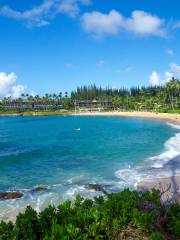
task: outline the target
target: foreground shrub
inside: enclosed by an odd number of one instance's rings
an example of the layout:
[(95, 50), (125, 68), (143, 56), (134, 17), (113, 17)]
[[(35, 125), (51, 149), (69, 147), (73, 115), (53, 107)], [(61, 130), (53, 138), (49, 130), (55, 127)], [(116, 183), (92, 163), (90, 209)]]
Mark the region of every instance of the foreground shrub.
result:
[[(113, 193), (104, 197), (102, 196), (93, 199), (95, 200), (83, 199), (79, 194), (74, 202), (68, 200), (56, 207), (50, 206), (38, 214), (31, 207), (27, 207), (25, 213), (21, 213), (17, 216), (15, 224), (1, 222), (0, 227), (0, 240), (65, 240), (108, 239), (142, 239), (161, 240), (165, 239), (162, 235), (166, 232), (179, 237), (180, 229), (180, 205), (173, 205), (167, 209), (161, 211), (160, 192), (156, 190), (149, 192), (142, 193), (126, 189), (119, 193)], [(167, 227), (161, 229), (163, 234), (159, 234), (159, 229), (156, 229), (156, 222), (159, 217), (162, 218), (166, 218), (165, 220)]]
[(14, 232), (17, 240), (33, 240), (40, 239), (41, 228), (40, 227), (39, 220), (37, 214), (38, 213), (34, 210), (29, 206), (28, 206), (24, 214), (20, 213), (17, 217), (16, 222), (14, 229)]
[(150, 240), (165, 240), (165, 239), (162, 234), (157, 232), (153, 232), (150, 236)]
[(176, 204), (173, 205), (169, 207), (171, 208), (168, 208), (167, 213), (167, 227), (170, 233), (180, 238), (180, 205)]
[(14, 233), (13, 234), (14, 227), (12, 222), (7, 223), (3, 222), (1, 222), (0, 225), (0, 240), (2, 240), (13, 239)]

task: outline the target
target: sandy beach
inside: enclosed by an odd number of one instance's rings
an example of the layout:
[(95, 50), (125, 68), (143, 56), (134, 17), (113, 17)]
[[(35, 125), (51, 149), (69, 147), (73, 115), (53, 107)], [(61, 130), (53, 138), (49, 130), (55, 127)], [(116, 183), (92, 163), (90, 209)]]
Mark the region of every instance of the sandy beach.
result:
[(140, 117), (145, 118), (158, 119), (167, 120), (175, 122), (179, 122), (180, 124), (180, 114), (161, 113), (149, 112), (136, 112), (138, 111), (130, 112), (123, 112), (113, 111), (111, 112), (87, 112), (74, 114), (74, 115), (83, 116), (111, 116), (128, 117)]
[[(45, 112), (44, 115), (42, 111), (39, 115), (38, 112), (34, 113), (32, 113), (32, 116), (51, 116), (55, 115), (55, 116), (59, 115), (63, 116), (67, 115), (76, 116), (110, 116), (129, 117), (137, 117), (155, 119), (159, 119), (166, 120), (174, 122), (180, 123), (180, 114), (161, 113), (149, 112), (140, 112), (136, 111), (130, 112), (125, 112), (113, 111), (109, 112), (90, 112), (72, 113), (67, 113), (57, 112), (53, 114), (51, 111), (51, 113)], [(16, 113), (12, 114), (0, 114), (0, 117), (9, 117), (26, 116), (31, 116), (30, 114), (22, 113)]]
[(155, 180), (146, 181), (142, 181), (138, 184), (137, 189), (141, 191), (153, 189), (153, 188), (156, 189), (160, 190), (162, 198), (161, 196), (161, 198), (163, 202), (176, 202), (180, 203), (180, 176), (171, 176), (173, 177), (155, 179)]

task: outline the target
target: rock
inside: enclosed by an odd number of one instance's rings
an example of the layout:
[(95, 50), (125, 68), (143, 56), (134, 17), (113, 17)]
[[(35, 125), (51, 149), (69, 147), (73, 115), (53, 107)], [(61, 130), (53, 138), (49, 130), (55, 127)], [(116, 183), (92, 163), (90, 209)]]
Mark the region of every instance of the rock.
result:
[(23, 195), (21, 192), (0, 192), (0, 200), (4, 200), (15, 199), (21, 198)]
[(89, 184), (85, 185), (85, 188), (89, 190), (102, 191), (102, 189), (101, 185), (97, 184)]
[(85, 188), (89, 190), (94, 190), (100, 192), (102, 192), (107, 195), (107, 193), (101, 185), (97, 184), (87, 184), (83, 186), (85, 187)]
[(42, 192), (47, 190), (47, 188), (43, 187), (38, 187), (34, 188), (31, 192)]

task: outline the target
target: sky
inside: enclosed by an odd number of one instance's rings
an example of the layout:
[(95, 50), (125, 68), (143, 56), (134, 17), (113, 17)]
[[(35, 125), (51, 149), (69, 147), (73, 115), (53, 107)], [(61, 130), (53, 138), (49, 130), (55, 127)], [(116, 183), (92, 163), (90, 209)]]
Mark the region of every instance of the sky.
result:
[(179, 0), (150, 0), (38, 0), (33, 0), (29, 1), (19, 0), (0, 0), (0, 98), (11, 96), (15, 98), (19, 97), (22, 93), (36, 94), (55, 93), (74, 90), (78, 86), (93, 84), (104, 87), (109, 86), (115, 88), (137, 86), (157, 85), (164, 84), (172, 77), (180, 78), (180, 4)]

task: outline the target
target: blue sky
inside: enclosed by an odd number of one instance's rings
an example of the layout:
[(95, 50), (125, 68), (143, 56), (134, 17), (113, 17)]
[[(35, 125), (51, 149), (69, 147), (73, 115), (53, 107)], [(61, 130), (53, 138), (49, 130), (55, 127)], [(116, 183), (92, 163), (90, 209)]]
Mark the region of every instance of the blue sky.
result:
[(16, 0), (1, 0), (0, 7), (0, 97), (11, 95), (16, 97), (24, 91), (42, 94), (49, 92), (69, 91), (81, 85), (94, 83), (99, 86), (110, 86), (114, 87), (156, 84), (164, 84), (171, 76), (180, 77), (180, 18), (179, 14), (180, 8), (180, 4), (179, 0), (160, 0), (156, 1), (142, 0), (74, 0), (34, 0), (30, 1)]

